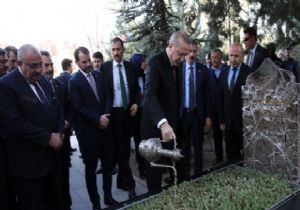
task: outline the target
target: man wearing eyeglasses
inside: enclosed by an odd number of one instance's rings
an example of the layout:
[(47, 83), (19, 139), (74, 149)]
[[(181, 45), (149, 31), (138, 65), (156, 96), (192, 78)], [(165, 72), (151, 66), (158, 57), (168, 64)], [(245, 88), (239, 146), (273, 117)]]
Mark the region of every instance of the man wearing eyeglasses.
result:
[(62, 145), (63, 121), (63, 115), (59, 103), (54, 96), (49, 83), (45, 77), (41, 76), (42, 70), (42, 62), (40, 53), (34, 46), (26, 44), (20, 47), (18, 54), (18, 68), (5, 76), (0, 81), (0, 122), (4, 125), (7, 130), (7, 138), (6, 142), (7, 150), (9, 174), (14, 178), (17, 195), (22, 210), (40, 210), (44, 208), (54, 210), (63, 210), (63, 202), (60, 178), (58, 153)]
[(55, 95), (59, 101), (63, 109), (64, 113), (64, 133), (63, 144), (61, 150), (61, 169), (62, 183), (63, 197), (65, 204), (65, 209), (67, 210), (71, 209), (72, 202), (70, 193), (69, 184), (69, 168), (71, 160), (70, 159), (70, 134), (69, 129), (70, 123), (70, 104), (68, 100), (67, 88), (64, 83), (58, 80), (53, 78), (54, 74), (54, 67), (51, 55), (48, 51), (41, 51), (42, 59), (42, 73), (50, 82), (53, 91)]
[(248, 55), (247, 57), (246, 64), (251, 67), (253, 71), (260, 67), (260, 66), (266, 58), (270, 57), (270, 56), (267, 49), (258, 44), (257, 39), (257, 32), (255, 27), (249, 27), (244, 30), (244, 38), (242, 42), (244, 43), (245, 47), (248, 51)]

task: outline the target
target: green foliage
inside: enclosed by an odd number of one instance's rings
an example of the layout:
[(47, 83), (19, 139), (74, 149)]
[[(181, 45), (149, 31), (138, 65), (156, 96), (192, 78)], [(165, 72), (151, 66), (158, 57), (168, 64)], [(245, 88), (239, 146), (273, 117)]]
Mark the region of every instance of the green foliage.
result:
[(218, 173), (204, 176), (197, 180), (183, 183), (177, 187), (172, 187), (158, 195), (143, 202), (135, 205), (128, 209), (137, 210), (154, 210), (152, 209), (161, 210), (180, 209), (215, 210), (219, 209), (226, 210), (241, 209), (245, 210), (262, 209), (268, 209), (286, 196), (293, 192), (293, 190), (288, 181), (280, 177), (245, 168), (230, 168), (222, 171)]
[[(150, 55), (158, 52), (166, 47), (170, 35), (175, 31), (180, 29), (186, 32), (193, 38), (197, 39), (207, 49), (219, 48), (232, 41), (237, 42), (241, 42), (240, 33), (243, 28), (249, 26), (255, 26), (259, 29), (259, 33), (264, 35), (260, 38), (267, 40), (264, 42), (273, 42), (277, 44), (277, 48), (295, 46), (300, 43), (300, 0), (247, 0), (243, 1), (237, 0), (158, 0), (141, 0), (129, 1), (123, 2), (123, 7), (118, 12), (119, 14), (117, 26), (118, 34), (123, 33), (127, 35), (127, 41), (129, 48), (126, 53), (130, 54), (140, 52)], [(200, 24), (203, 17), (206, 19), (206, 25)], [(204, 30), (205, 26), (209, 29)]]

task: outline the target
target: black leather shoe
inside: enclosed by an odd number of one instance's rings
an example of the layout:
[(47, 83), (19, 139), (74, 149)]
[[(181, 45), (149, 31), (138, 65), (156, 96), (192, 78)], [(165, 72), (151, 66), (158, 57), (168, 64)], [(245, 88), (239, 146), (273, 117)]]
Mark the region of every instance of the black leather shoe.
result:
[(105, 205), (111, 206), (115, 206), (119, 204), (119, 202), (118, 202), (111, 196), (106, 196), (105, 195), (104, 200)]
[(93, 210), (101, 210), (100, 206), (93, 206)]
[(115, 166), (112, 171), (112, 175), (115, 175), (117, 172), (117, 168)]
[(101, 174), (103, 172), (102, 169), (103, 168), (98, 168), (100, 169), (97, 169), (95, 173), (97, 174)]
[(136, 197), (136, 194), (135, 189), (132, 189), (128, 191), (129, 200), (130, 199), (132, 199)]

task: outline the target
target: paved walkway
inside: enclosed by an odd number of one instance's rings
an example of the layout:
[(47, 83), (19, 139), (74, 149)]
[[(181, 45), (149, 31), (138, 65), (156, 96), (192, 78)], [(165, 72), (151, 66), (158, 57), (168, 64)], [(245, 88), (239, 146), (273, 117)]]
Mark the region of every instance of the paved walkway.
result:
[[(72, 166), (70, 169), (70, 190), (72, 198), (73, 205), (72, 206), (72, 210), (91, 210), (92, 206), (90, 201), (88, 195), (85, 184), (84, 171), (84, 166), (81, 158), (79, 158), (80, 153), (78, 147), (78, 143), (75, 136), (71, 136), (71, 144), (73, 148), (77, 148), (77, 151), (73, 153), (71, 160), (72, 162)], [(131, 165), (134, 177), (136, 181), (136, 191), (137, 195), (141, 195), (147, 192), (145, 180), (141, 180), (136, 173), (138, 172), (136, 163), (135, 158), (134, 150), (132, 150), (131, 157)], [(214, 159), (213, 146), (206, 138), (204, 145), (204, 168), (206, 169), (211, 167)], [(128, 192), (116, 188), (116, 175), (114, 175), (113, 178), (112, 192), (113, 196), (116, 200), (120, 202), (128, 200)], [(105, 206), (103, 202), (102, 180), (102, 176), (100, 173), (97, 177), (97, 181), (98, 191), (100, 195), (101, 199), (101, 207), (104, 208)]]

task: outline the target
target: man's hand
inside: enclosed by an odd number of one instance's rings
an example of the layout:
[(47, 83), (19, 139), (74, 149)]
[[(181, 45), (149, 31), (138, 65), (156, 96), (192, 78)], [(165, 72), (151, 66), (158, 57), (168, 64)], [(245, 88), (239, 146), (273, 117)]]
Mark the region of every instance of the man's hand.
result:
[(212, 123), (211, 118), (207, 117), (205, 120), (205, 126), (208, 130), (209, 129), (212, 127)]
[(172, 128), (168, 123), (169, 122), (164, 122), (160, 127), (163, 140), (166, 141), (170, 141), (176, 139), (176, 136)]
[(102, 116), (101, 114), (99, 121), (100, 123), (99, 128), (104, 129), (108, 126), (110, 121), (109, 118), (110, 114), (103, 114)]
[(49, 146), (56, 150), (59, 150), (61, 147), (63, 142), (59, 133), (51, 133), (50, 139), (49, 142)]
[(220, 128), (224, 133), (225, 129), (225, 124), (220, 124)]
[(133, 104), (130, 109), (130, 114), (132, 117), (135, 116), (138, 110), (138, 105), (137, 104)]

